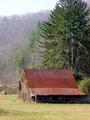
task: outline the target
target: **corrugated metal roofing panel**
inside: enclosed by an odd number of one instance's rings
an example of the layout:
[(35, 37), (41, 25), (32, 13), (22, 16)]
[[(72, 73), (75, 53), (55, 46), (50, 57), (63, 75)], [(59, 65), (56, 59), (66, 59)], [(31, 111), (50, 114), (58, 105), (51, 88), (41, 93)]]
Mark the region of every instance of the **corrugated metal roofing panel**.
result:
[(55, 88), (53, 87), (58, 88), (77, 88), (77, 86), (73, 76), (71, 72), (67, 70), (55, 70), (39, 69), (40, 70), (36, 69), (29, 69), (24, 70), (25, 75), (28, 81), (28, 85), (32, 88), (47, 88), (45, 87), (50, 88), (48, 87), (53, 88), (51, 87)]
[(86, 95), (77, 89), (73, 88), (33, 88), (32, 91), (37, 95), (44, 95), (42, 96), (49, 95)]
[(72, 73), (68, 70), (59, 69), (61, 70), (53, 69), (25, 69), (24, 71), (24, 75), (27, 81), (27, 84), (33, 91), (34, 92), (38, 95), (83, 95), (85, 94), (79, 91), (75, 80)]

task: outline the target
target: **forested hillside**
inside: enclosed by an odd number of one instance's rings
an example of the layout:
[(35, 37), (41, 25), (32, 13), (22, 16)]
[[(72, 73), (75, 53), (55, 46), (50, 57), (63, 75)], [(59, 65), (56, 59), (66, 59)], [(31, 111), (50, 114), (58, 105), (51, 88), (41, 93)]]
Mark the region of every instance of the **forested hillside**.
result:
[[(20, 16), (16, 15), (5, 17), (7, 16), (0, 16), (0, 82), (5, 84), (9, 83), (13, 83), (17, 81), (18, 77), (16, 72), (26, 67), (33, 68), (42, 67), (42, 65), (39, 64), (41, 59), (38, 52), (42, 52), (41, 55), (43, 59), (43, 64), (43, 68), (71, 68), (73, 72), (77, 75), (79, 73), (83, 73), (84, 74), (90, 70), (90, 56), (90, 44), (89, 46), (90, 40), (89, 41), (90, 35), (90, 28), (88, 24), (90, 20), (90, 18), (86, 20), (89, 10), (87, 10), (87, 4), (79, 1), (80, 3), (79, 5), (78, 1), (76, 6), (71, 0), (71, 4), (64, 9), (62, 9), (61, 5), (57, 4), (54, 10), (50, 13), (50, 11), (44, 11), (37, 13), (28, 13)], [(37, 42), (37, 41), (39, 41), (39, 46)], [(44, 21), (43, 23), (42, 25), (42, 21)], [(49, 20), (48, 18), (49, 15)], [(41, 51), (44, 50), (46, 51)]]
[[(43, 12), (36, 13), (30, 14), (32, 13), (28, 13), (24, 15), (20, 16), (16, 15), (8, 17), (2, 17), (1, 15), (0, 20), (0, 82), (3, 83), (1, 82), (7, 83), (11, 83), (16, 82), (16, 81), (18, 77), (16, 75), (16, 71), (15, 58), (16, 56), (19, 52), (20, 51), (25, 48), (25, 45), (26, 47), (29, 40), (30, 42), (30, 37), (32, 37), (31, 34), (31, 32), (35, 30), (38, 23), (40, 21), (46, 20), (48, 16), (49, 12), (50, 11), (41, 11)], [(30, 53), (29, 54), (30, 56)]]

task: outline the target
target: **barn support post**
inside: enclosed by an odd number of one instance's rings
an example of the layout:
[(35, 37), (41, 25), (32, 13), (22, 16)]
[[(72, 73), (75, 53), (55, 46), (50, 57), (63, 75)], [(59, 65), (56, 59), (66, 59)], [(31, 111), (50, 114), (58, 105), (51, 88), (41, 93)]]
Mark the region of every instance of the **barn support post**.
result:
[(37, 95), (35, 95), (35, 102), (37, 102)]
[(28, 101), (30, 101), (31, 100), (30, 95), (30, 90), (31, 89), (27, 88), (28, 97)]

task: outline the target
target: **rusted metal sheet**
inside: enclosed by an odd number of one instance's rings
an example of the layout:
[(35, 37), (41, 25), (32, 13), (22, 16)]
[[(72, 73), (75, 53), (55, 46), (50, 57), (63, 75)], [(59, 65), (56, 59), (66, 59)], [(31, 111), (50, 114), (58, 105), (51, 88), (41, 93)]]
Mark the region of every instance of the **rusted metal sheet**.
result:
[(37, 95), (44, 95), (42, 96), (49, 95), (67, 95), (71, 96), (72, 95), (77, 95), (75, 96), (80, 95), (86, 95), (84, 93), (75, 88), (34, 88), (32, 89), (33, 93), (35, 93)]
[(53, 69), (55, 70), (51, 69), (25, 69), (24, 71), (25, 79), (26, 77), (28, 87), (29, 87), (36, 93), (34, 94), (43, 95), (83, 95), (83, 93), (79, 91), (75, 80), (72, 73), (68, 70), (64, 70), (60, 69), (61, 70)]

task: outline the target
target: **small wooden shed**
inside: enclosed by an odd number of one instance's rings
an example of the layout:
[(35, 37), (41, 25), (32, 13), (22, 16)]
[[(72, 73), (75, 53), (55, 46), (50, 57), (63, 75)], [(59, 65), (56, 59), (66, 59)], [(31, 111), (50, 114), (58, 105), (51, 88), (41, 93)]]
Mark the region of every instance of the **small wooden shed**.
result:
[(22, 72), (21, 77), (19, 83), (19, 98), (21, 98), (25, 101), (26, 100), (40, 102), (52, 102), (57, 103), (70, 102), (70, 103), (74, 102), (76, 98), (81, 98), (86, 95), (85, 94), (79, 90), (75, 80), (72, 73), (68, 70), (59, 69), (61, 70), (55, 69), (24, 69)]

